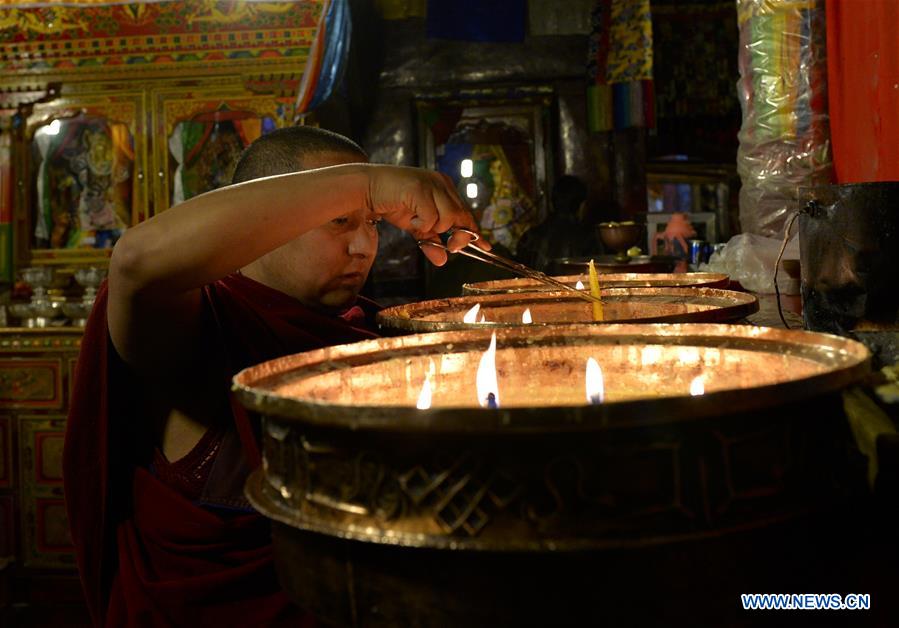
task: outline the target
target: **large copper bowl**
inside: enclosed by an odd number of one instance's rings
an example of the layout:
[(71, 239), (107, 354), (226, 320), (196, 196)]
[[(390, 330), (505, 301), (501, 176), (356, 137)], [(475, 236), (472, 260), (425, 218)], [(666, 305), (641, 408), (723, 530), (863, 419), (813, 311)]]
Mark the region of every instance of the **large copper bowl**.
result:
[[(593, 324), (592, 302), (564, 292), (530, 292), (507, 294), (489, 294), (431, 300), (387, 308), (378, 313), (377, 320), (382, 329), (404, 332), (425, 332), (475, 328), (481, 326), (505, 327), (521, 325), (524, 311), (529, 309), (534, 325), (570, 324), (575, 323)], [(758, 298), (748, 293), (706, 288), (603, 288), (601, 292), (603, 303), (603, 320), (599, 324), (631, 322), (721, 322), (739, 320), (758, 311)], [(485, 323), (465, 323), (464, 316), (474, 305), (480, 305), (478, 316), (485, 316)]]
[[(623, 287), (683, 288), (688, 287), (727, 288), (729, 281), (728, 275), (719, 273), (691, 272), (693, 273), (610, 273), (601, 275), (601, 285), (606, 288)], [(472, 295), (502, 293), (543, 292), (556, 290), (536, 280), (525, 278), (515, 278), (463, 284), (463, 295)], [(574, 288), (579, 281), (586, 285), (588, 280), (586, 274), (557, 276), (553, 278)]]
[[(804, 590), (810, 581), (789, 581), (783, 562), (795, 556), (801, 570), (811, 564), (800, 548), (830, 518), (808, 520), (832, 509), (846, 473), (844, 426), (837, 391), (867, 374), (870, 355), (860, 343), (830, 335), (730, 325), (579, 325), (496, 329), (499, 409), (481, 409), (475, 391), (475, 372), (493, 330), (483, 329), (379, 339), (294, 355), (246, 369), (233, 380), (239, 401), (263, 416), (263, 466), (248, 480), (247, 493), (254, 506), (272, 520), (276, 560), (283, 587), (325, 624), (363, 626), (455, 626), (623, 624), (646, 615), (657, 621), (673, 616), (697, 620), (714, 611), (739, 617), (738, 592)], [(587, 405), (583, 370), (588, 357), (596, 358), (605, 373), (605, 403)], [(415, 408), (423, 382), (430, 372), (434, 395), (431, 409)], [(690, 396), (691, 383), (704, 376), (705, 394)], [(838, 564), (830, 542), (827, 564)]]

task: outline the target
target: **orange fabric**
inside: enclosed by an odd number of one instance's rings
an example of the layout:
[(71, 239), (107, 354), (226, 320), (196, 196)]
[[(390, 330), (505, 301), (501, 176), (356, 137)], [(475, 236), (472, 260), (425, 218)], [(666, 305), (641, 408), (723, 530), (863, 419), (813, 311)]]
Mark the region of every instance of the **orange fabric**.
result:
[(829, 109), (836, 183), (852, 183), (899, 180), (899, 47), (896, 42), (899, 31), (899, 3), (895, 0), (826, 0)]

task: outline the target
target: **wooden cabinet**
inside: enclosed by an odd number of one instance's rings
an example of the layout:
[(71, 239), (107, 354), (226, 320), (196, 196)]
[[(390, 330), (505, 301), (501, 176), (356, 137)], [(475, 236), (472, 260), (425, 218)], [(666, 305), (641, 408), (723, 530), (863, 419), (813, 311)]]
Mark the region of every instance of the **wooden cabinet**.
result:
[(260, 135), (293, 123), (293, 97), (272, 93), (255, 94), (238, 81), (165, 79), (121, 87), (96, 81), (59, 86), (57, 96), (31, 106), (23, 120), (22, 135), (13, 147), (15, 168), (20, 183), (15, 194), (14, 257), (18, 266), (49, 264), (63, 267), (106, 264), (116, 241), (127, 228), (189, 197), (229, 184), (235, 163), (245, 147)]
[(81, 339), (81, 330), (73, 328), (34, 330), (0, 328), (0, 565), (5, 558), (12, 573), (22, 575), (28, 570), (71, 569), (75, 564), (65, 513), (62, 483), (62, 451), (66, 412), (71, 397), (72, 377)]
[(62, 268), (106, 264), (113, 246), (127, 228), (187, 198), (228, 184), (241, 151), (258, 136), (293, 123), (294, 102), (280, 91), (258, 94), (246, 88), (240, 81), (163, 79), (124, 89), (97, 81), (59, 86), (57, 96), (29, 106), (17, 127), (20, 131), (8, 150), (17, 182), (12, 195), (13, 208), (12, 255), (16, 267), (49, 264)]
[[(294, 122), (294, 101), (321, 12), (322, 0), (286, 3), (239, 0), (227, 3), (174, 0), (162, 3), (55, 6), (52, 23), (47, 22), (48, 9), (28, 6), (4, 11), (0, 26), (0, 279), (12, 279), (12, 269), (48, 263), (62, 268), (106, 264), (113, 245), (124, 230), (183, 199), (227, 183), (240, 151), (257, 136)], [(3, 257), (12, 261), (4, 268)]]
[(86, 625), (87, 619), (75, 570), (75, 560), (65, 509), (62, 479), (62, 455), (66, 414), (71, 397), (74, 368), (83, 334), (78, 328), (32, 329), (0, 328), (0, 625), (60, 625), (67, 626)]

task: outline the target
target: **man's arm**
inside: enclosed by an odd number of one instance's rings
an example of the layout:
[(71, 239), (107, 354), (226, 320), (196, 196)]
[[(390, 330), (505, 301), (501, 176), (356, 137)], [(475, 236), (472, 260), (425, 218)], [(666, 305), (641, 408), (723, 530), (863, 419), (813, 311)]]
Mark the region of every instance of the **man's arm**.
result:
[[(135, 368), (153, 373), (192, 358), (199, 325), (201, 287), (235, 271), (311, 229), (359, 208), (369, 208), (419, 239), (436, 239), (438, 234), (455, 227), (478, 229), (445, 175), (419, 169), (367, 164), (348, 164), (266, 178), (223, 188), (193, 198), (129, 229), (115, 246), (110, 265), (108, 318), (111, 338), (119, 354)], [(438, 266), (446, 260), (444, 251), (426, 246), (426, 255)], [(466, 245), (468, 237), (459, 233), (449, 241), (452, 249)]]

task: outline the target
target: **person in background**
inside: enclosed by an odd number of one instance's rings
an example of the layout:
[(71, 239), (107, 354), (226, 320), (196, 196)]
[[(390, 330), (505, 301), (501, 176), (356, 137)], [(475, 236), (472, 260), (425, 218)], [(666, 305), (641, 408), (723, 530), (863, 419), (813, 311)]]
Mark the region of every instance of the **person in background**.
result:
[(530, 229), (523, 234), (517, 246), (517, 259), (524, 264), (541, 271), (551, 271), (553, 260), (566, 257), (579, 257), (589, 255), (596, 252), (598, 246), (592, 229), (585, 228), (578, 218), (587, 198), (587, 188), (579, 178), (569, 175), (564, 175), (557, 180), (551, 192), (551, 210), (547, 218), (540, 224)]
[[(340, 135), (304, 126), (270, 132), (249, 146), (237, 164), (233, 185), (195, 197), (127, 230), (113, 249), (108, 280), (100, 289), (82, 341), (64, 447), (64, 487), (71, 530), (88, 606), (96, 626), (298, 626), (311, 621), (281, 592), (273, 566), (269, 525), (245, 500), (242, 487), (250, 471), (260, 464), (258, 426), (230, 395), (230, 378), (242, 368), (283, 355), (376, 336), (371, 321), (377, 305), (359, 296), (378, 247), (377, 223), (383, 219), (421, 239), (439, 240), (438, 235), (458, 226), (477, 231), (476, 224), (445, 175), (418, 169), (369, 164), (362, 148)], [(424, 253), (437, 266), (446, 262), (446, 251), (424, 246)], [(452, 251), (467, 244), (471, 236), (457, 232), (447, 242)]]

